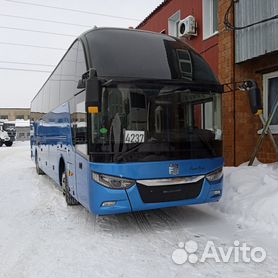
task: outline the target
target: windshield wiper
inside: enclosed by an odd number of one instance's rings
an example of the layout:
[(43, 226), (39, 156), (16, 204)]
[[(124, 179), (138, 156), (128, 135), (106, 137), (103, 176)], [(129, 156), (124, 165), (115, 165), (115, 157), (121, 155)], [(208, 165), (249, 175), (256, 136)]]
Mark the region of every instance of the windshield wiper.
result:
[(133, 152), (138, 149), (145, 144), (143, 143), (139, 143), (137, 144), (128, 150), (124, 152), (117, 152), (119, 153), (115, 154), (115, 158), (116, 162), (119, 162), (121, 160), (127, 155)]
[[(144, 142), (138, 143), (131, 148), (124, 152), (119, 152), (115, 154), (116, 160), (115, 158), (116, 162), (118, 162), (122, 159), (127, 155), (134, 152), (135, 151), (139, 149), (141, 148), (139, 147), (145, 146), (145, 143), (148, 143), (157, 142), (157, 139), (153, 138), (148, 139), (146, 142)], [(157, 153), (152, 150), (148, 150), (144, 152), (153, 153)]]

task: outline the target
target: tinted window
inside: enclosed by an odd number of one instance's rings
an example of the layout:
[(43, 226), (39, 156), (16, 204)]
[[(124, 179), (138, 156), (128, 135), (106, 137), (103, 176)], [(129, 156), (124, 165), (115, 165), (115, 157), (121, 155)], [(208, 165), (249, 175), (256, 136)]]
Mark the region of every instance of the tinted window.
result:
[(179, 40), (162, 34), (151, 33), (131, 30), (111, 29), (105, 28), (92, 31), (86, 34), (92, 59), (92, 65), (96, 68), (98, 76), (113, 77), (129, 77), (153, 79), (184, 79), (198, 81), (206, 81), (216, 83), (217, 80), (208, 65), (201, 56), (186, 44)]
[(134, 108), (144, 108), (144, 109), (146, 108), (145, 97), (144, 95), (132, 92), (130, 93), (131, 107)]
[(39, 120), (42, 116), (42, 96), (41, 91), (37, 96), (37, 109), (38, 113), (37, 117)]
[(72, 45), (72, 46), (63, 59), (61, 63), (61, 74), (60, 95), (60, 102), (61, 104), (72, 98), (75, 93), (77, 89), (76, 78), (75, 79), (76, 73), (76, 66), (77, 54), (78, 42), (77, 42)]
[(167, 86), (163, 87), (139, 85), (135, 87), (134, 82), (129, 84), (120, 84), (116, 87), (112, 87), (103, 89), (101, 113), (93, 114), (89, 114), (91, 127), (90, 135), (92, 139), (92, 144), (89, 149), (93, 153), (91, 159), (97, 162), (125, 162), (154, 161), (178, 159), (194, 159), (207, 158), (221, 156), (222, 152), (221, 132), (221, 104), (219, 95), (205, 92), (192, 91), (188, 89), (182, 90)]
[(80, 80), (82, 76), (87, 70), (86, 62), (83, 47), (81, 42), (78, 43), (77, 54), (76, 72), (76, 78), (75, 76), (76, 83), (76, 87), (79, 80)]
[(191, 51), (192, 63), (194, 69), (193, 76), (193, 80), (203, 80), (205, 81), (216, 80), (216, 78), (214, 74), (207, 63), (204, 60), (201, 56), (196, 53), (192, 52)]
[(42, 115), (54, 109), (74, 96), (74, 94), (78, 92), (77, 86), (78, 82), (84, 72), (85, 73), (87, 70), (86, 62), (82, 44), (78, 42), (74, 43), (61, 62), (52, 74), (44, 86), (39, 93), (34, 99), (31, 104), (32, 117), (35, 119), (39, 119)]
[(77, 150), (84, 154), (87, 154), (87, 114), (85, 108), (85, 91), (76, 96), (75, 99), (75, 113), (73, 113), (74, 129), (74, 141)]
[(33, 121), (37, 120), (37, 97), (35, 97), (32, 102), (31, 105), (31, 120)]
[(50, 97), (49, 92), (49, 88), (48, 83), (46, 83), (43, 88), (42, 91), (43, 96), (42, 97), (42, 101), (43, 113), (48, 113), (49, 111), (49, 99)]
[(50, 100), (49, 104), (50, 108), (50, 110), (52, 110), (60, 104), (59, 102), (60, 88), (60, 83), (61, 69), (61, 65), (59, 65), (54, 72), (48, 81), (49, 85)]

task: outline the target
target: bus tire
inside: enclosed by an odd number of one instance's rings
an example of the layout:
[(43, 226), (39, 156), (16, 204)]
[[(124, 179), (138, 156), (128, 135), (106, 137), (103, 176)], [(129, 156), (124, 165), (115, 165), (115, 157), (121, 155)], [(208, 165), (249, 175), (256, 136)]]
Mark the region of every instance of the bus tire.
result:
[(70, 206), (77, 205), (80, 203), (70, 194), (70, 189), (68, 185), (68, 180), (66, 172), (66, 170), (64, 170), (62, 174), (61, 181), (62, 188), (63, 192), (64, 197), (65, 195), (65, 200), (67, 204), (68, 205)]
[(5, 145), (8, 147), (11, 147), (13, 145), (13, 141), (8, 141), (6, 143), (5, 141)]
[(35, 159), (36, 171), (38, 175), (45, 175), (45, 174), (41, 169), (39, 166), (38, 161), (37, 152), (35, 155)]

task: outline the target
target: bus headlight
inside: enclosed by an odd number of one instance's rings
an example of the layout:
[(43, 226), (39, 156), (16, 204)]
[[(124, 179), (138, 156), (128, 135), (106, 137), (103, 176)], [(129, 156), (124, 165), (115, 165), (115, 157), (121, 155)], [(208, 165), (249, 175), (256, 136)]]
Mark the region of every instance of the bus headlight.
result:
[(222, 168), (221, 168), (217, 170), (207, 175), (206, 174), (206, 179), (210, 182), (214, 182), (219, 180), (223, 177), (223, 173)]
[(111, 176), (92, 172), (92, 178), (98, 183), (106, 187), (114, 189), (125, 189), (129, 188), (135, 184), (135, 182), (136, 181), (127, 179)]

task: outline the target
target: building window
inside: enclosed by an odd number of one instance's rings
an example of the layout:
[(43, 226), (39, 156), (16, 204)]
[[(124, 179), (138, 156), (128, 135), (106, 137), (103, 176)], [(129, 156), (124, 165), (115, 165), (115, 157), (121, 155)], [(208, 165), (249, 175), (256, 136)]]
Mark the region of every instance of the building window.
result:
[(8, 115), (0, 115), (0, 119), (7, 120), (8, 119)]
[(16, 119), (19, 120), (24, 120), (24, 115), (16, 115)]
[(218, 33), (218, 0), (203, 0), (203, 39), (206, 39)]
[[(275, 104), (278, 100), (278, 71), (263, 75), (263, 88), (264, 112), (264, 116), (266, 121), (272, 111)], [(271, 125), (272, 132), (277, 134), (278, 132), (278, 109), (277, 109), (272, 120)]]
[(176, 13), (171, 16), (168, 20), (168, 35), (174, 36), (177, 37), (178, 35), (178, 26), (180, 19), (180, 11), (177, 11)]

